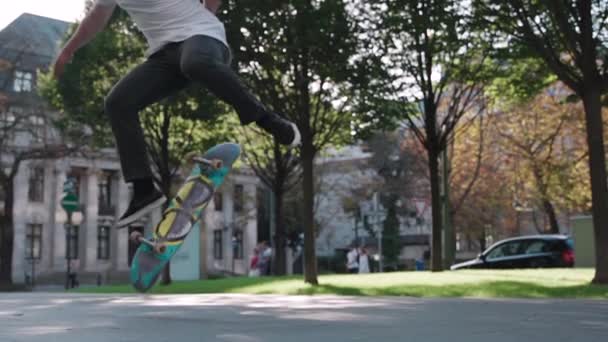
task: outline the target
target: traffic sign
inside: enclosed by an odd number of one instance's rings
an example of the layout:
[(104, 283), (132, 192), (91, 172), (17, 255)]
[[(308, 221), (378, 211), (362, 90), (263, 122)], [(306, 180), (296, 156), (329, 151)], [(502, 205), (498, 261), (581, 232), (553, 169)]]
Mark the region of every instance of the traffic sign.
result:
[(76, 195), (72, 193), (67, 193), (62, 199), (61, 204), (65, 211), (69, 213), (71, 213), (77, 211), (79, 206), (78, 199)]

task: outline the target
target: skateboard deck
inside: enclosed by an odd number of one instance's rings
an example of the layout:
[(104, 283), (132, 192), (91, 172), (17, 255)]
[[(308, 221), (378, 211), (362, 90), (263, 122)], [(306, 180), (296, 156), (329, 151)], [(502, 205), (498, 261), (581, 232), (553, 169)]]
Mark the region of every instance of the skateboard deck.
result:
[(129, 238), (141, 241), (132, 261), (130, 273), (131, 282), (135, 289), (141, 292), (147, 292), (156, 282), (165, 266), (177, 252), (192, 229), (200, 219), (204, 210), (212, 199), (215, 191), (222, 183), (240, 154), (240, 148), (238, 144), (230, 143), (224, 143), (212, 147), (195, 161), (188, 177), (176, 195), (170, 202), (161, 220), (154, 229), (151, 236), (146, 239), (136, 234)]

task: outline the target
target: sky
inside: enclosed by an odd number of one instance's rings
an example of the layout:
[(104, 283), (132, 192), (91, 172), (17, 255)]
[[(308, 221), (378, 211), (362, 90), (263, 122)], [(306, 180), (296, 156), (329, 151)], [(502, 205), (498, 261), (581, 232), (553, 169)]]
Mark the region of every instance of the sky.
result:
[(81, 18), (83, 14), (84, 8), (85, 0), (0, 0), (0, 30), (4, 28), (20, 15), (25, 12), (71, 22)]

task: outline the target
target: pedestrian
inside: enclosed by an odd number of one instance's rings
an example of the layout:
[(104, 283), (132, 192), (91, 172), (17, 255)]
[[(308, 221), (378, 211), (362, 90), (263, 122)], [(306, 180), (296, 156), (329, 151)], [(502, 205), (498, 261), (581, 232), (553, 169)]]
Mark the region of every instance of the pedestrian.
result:
[(359, 252), (359, 273), (361, 274), (366, 273), (370, 273), (369, 258), (369, 256), (365, 247), (362, 247)]
[(71, 259), (70, 262), (70, 271), (68, 276), (69, 278), (69, 288), (75, 288), (79, 287), (78, 274), (78, 270), (80, 266), (80, 262), (79, 259)]
[(358, 248), (354, 245), (353, 245), (350, 250), (347, 254), (347, 261), (346, 266), (349, 273), (355, 274), (359, 273), (359, 257)]
[(231, 54), (222, 22), (215, 16), (222, 0), (94, 0), (92, 7), (57, 57), (53, 67), (55, 77), (59, 78), (76, 51), (85, 45), (104, 29), (117, 6), (123, 8), (130, 16), (146, 38), (149, 46), (144, 62), (132, 70), (114, 86), (105, 99), (105, 112), (109, 119), (116, 142), (125, 181), (133, 184), (133, 194), (130, 204), (117, 223), (118, 228), (126, 226), (163, 204), (167, 199), (154, 185), (144, 137), (138, 115), (139, 111), (167, 96), (183, 89), (190, 83), (200, 83), (216, 96), (233, 107), (238, 114), (242, 125), (254, 123), (284, 145), (295, 146), (300, 143), (300, 134), (296, 125), (277, 113), (272, 112), (257, 99), (244, 85), (234, 71), (230, 68)]
[(258, 267), (260, 271), (260, 276), (267, 276), (271, 274), (271, 264), (272, 250), (269, 245), (266, 241), (262, 241), (258, 246), (259, 250), (259, 260)]
[(256, 248), (254, 248), (252, 256), (250, 262), (249, 276), (252, 277), (256, 277), (260, 276), (260, 271), (258, 266), (259, 264), (259, 250), (256, 246)]

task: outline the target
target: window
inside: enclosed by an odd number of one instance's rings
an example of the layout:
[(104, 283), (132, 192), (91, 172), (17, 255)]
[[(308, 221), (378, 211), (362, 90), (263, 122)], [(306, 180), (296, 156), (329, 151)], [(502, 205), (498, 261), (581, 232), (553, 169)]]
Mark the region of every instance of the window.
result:
[(15, 132), (19, 124), (18, 119), (23, 113), (23, 108), (16, 106), (11, 106), (8, 110), (4, 111), (0, 111), (0, 128), (3, 132), (2, 131), (3, 139), (5, 144), (12, 143), (15, 139)]
[(221, 229), (217, 230), (214, 230), (213, 235), (214, 233), (214, 242), (213, 249), (214, 259), (219, 260), (223, 259), (222, 242), (222, 237), (223, 233)]
[(28, 196), (29, 202), (43, 202), (44, 196), (44, 168), (37, 167), (30, 170), (29, 183)]
[(21, 71), (17, 70), (15, 73), (14, 77), (13, 90), (16, 92), (31, 92), (32, 90), (32, 86), (33, 80), (32, 73), (30, 72)]
[(42, 236), (42, 224), (28, 224), (26, 227), (26, 244), (25, 249), (26, 255), (26, 259), (31, 260), (38, 260), (41, 258)]
[(97, 249), (97, 258), (100, 260), (108, 260), (110, 255), (110, 227), (102, 225), (98, 227), (98, 234), (97, 238), (98, 242)]
[(98, 203), (99, 215), (114, 216), (114, 210), (112, 200), (112, 185), (113, 171), (103, 171), (100, 175), (98, 179)]
[(543, 241), (532, 241), (527, 247), (525, 251), (525, 254), (543, 253), (547, 251), (547, 244)]
[(214, 193), (214, 199), (213, 197), (215, 211), (220, 211), (220, 213), (223, 209), (223, 196), (221, 192), (218, 191)]
[(234, 211), (237, 212), (242, 212), (243, 210), (243, 197), (244, 189), (243, 185), (239, 184), (236, 184), (234, 188)]
[(13, 124), (15, 123), (16, 119), (15, 111), (16, 107), (15, 108), (11, 108), (10, 110), (0, 112), (0, 124), (1, 122), (3, 129), (4, 127), (8, 128)]
[(30, 125), (29, 130), (32, 137), (32, 141), (35, 143), (44, 143), (46, 136), (46, 119), (42, 116), (33, 115), (29, 117)]
[(233, 258), (235, 259), (242, 260), (243, 258), (243, 232), (240, 230), (236, 230), (233, 236)]
[(78, 259), (79, 241), (79, 226), (72, 225), (70, 226), (66, 226), (67, 231), (66, 234), (66, 259)]
[(513, 256), (518, 254), (521, 245), (521, 241), (513, 241), (502, 244), (498, 246), (488, 253), (487, 258), (490, 259), (495, 259), (497, 258)]

